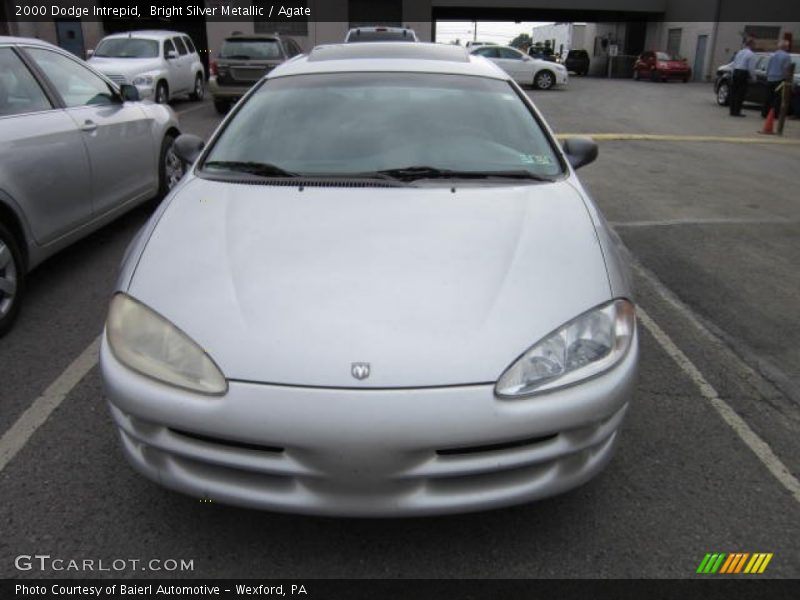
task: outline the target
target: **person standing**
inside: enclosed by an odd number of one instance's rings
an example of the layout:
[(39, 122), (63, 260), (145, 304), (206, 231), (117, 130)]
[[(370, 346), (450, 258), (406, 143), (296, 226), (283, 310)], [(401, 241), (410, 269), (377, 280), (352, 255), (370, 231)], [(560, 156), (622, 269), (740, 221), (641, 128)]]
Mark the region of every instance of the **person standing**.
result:
[(762, 108), (762, 117), (767, 117), (770, 109), (774, 109), (775, 118), (779, 115), (781, 103), (781, 95), (776, 93), (776, 89), (785, 78), (788, 66), (791, 61), (791, 56), (787, 51), (789, 47), (789, 40), (782, 40), (779, 45), (777, 50), (770, 58), (768, 63), (766, 72), (767, 86), (765, 102)]
[(754, 70), (755, 56), (752, 49), (754, 45), (754, 41), (748, 38), (743, 48), (737, 52), (734, 58), (733, 67), (730, 106), (730, 116), (745, 117), (741, 112), (742, 105), (746, 94), (749, 81), (754, 75)]

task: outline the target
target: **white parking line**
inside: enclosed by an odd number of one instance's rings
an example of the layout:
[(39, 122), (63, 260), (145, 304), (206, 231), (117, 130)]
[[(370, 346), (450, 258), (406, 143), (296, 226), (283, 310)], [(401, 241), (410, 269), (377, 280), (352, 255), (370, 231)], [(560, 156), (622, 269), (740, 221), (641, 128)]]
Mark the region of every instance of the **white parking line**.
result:
[(24, 446), (32, 436), (46, 421), (51, 414), (61, 403), (68, 394), (97, 363), (100, 341), (99, 335), (62, 373), (32, 404), (0, 439), (0, 473), (5, 467)]
[(671, 339), (649, 316), (640, 306), (637, 310), (637, 315), (644, 326), (654, 337), (665, 351), (687, 375), (697, 387), (702, 395), (712, 406), (723, 419), (752, 451), (780, 483), (790, 492), (796, 501), (800, 503), (800, 482), (789, 470), (775, 454), (767, 443), (756, 434), (750, 427), (726, 402), (720, 398), (714, 387), (707, 381), (699, 370)]

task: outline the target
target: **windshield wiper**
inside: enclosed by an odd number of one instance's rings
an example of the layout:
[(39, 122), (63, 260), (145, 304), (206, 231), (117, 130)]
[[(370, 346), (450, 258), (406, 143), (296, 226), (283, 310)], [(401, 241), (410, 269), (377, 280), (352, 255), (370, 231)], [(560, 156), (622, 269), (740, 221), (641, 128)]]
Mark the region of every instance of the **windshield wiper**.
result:
[(287, 171), (273, 164), (248, 161), (208, 161), (203, 166), (204, 169), (208, 167), (221, 169), (236, 172), (240, 172), (255, 175), (262, 177), (296, 177), (301, 176), (297, 173)]
[(421, 179), (479, 179), (500, 178), (523, 179), (548, 182), (552, 183), (553, 179), (532, 173), (524, 169), (516, 170), (490, 171), (464, 171), (438, 168), (427, 166), (412, 166), (408, 167), (376, 171), (378, 175), (386, 176), (403, 181), (413, 181)]

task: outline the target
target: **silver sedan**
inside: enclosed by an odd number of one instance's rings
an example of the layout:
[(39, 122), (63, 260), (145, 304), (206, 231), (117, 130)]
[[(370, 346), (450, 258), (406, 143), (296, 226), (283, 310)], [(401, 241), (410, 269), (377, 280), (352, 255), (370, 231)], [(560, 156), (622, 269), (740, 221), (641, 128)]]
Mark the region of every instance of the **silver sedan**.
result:
[(34, 39), (0, 37), (0, 336), (8, 330), (19, 310), (25, 274), (52, 254), (103, 225), (139, 203), (171, 189), (183, 174), (183, 167), (172, 148), (179, 131), (177, 119), (169, 108), (138, 102), (138, 91), (128, 85), (120, 88), (74, 56), (50, 44)]
[(325, 46), (275, 69), (242, 99), (204, 148), (198, 137), (180, 136), (176, 151), (194, 166), (131, 246), (112, 299), (101, 351), (101, 368), (113, 417), (129, 462), (145, 476), (170, 488), (213, 501), (274, 510), (329, 515), (390, 516), (480, 510), (542, 498), (581, 485), (598, 473), (611, 458), (634, 387), (639, 352), (632, 293), (622, 253), (573, 170), (595, 158), (598, 149), (590, 139), (571, 139), (560, 148), (534, 105), (504, 71), (456, 46), (384, 43)]

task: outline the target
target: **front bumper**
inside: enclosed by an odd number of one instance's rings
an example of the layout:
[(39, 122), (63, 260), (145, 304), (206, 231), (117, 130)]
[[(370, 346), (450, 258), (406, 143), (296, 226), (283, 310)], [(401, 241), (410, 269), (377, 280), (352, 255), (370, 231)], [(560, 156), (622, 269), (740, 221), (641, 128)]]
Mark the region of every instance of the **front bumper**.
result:
[(567, 72), (561, 72), (557, 71), (556, 74), (556, 81), (557, 85), (561, 85), (566, 86), (568, 83), (569, 78)]
[(122, 366), (111, 353), (104, 335), (101, 353), (101, 369), (114, 419), (128, 460), (141, 473), (162, 485), (201, 498), (242, 506), (299, 513), (350, 516), (402, 516), (481, 510), (529, 501), (563, 492), (590, 480), (610, 460), (635, 383), (638, 358), (638, 337), (622, 362), (609, 372), (581, 384), (522, 400), (497, 400), (490, 385), (388, 390), (311, 388), (232, 382), (224, 397), (205, 397), (157, 383)]

